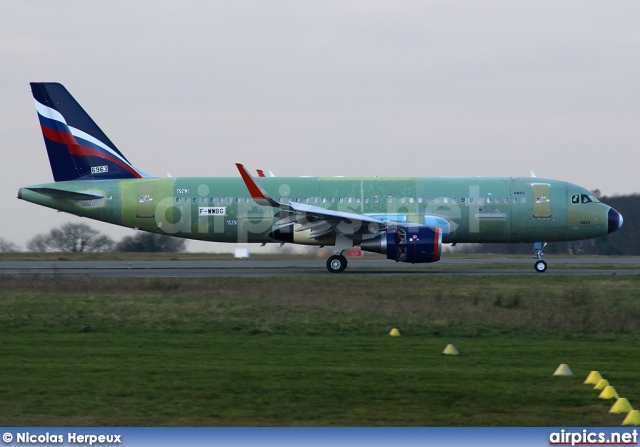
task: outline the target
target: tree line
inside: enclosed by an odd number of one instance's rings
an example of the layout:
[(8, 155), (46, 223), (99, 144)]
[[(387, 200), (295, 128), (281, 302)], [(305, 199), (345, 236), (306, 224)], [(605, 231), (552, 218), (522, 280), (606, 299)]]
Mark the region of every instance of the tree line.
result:
[[(53, 229), (48, 233), (36, 235), (26, 243), (26, 250), (33, 252), (69, 252), (73, 253), (90, 252), (181, 252), (186, 250), (187, 240), (170, 236), (139, 231), (135, 236), (126, 236), (118, 242), (84, 223), (67, 223)], [(16, 244), (0, 237), (0, 252), (18, 252), (22, 249)]]

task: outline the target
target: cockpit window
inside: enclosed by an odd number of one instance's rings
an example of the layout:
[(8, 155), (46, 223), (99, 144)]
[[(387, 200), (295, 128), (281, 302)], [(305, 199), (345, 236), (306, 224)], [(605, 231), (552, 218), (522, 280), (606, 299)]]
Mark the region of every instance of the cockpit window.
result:
[(571, 203), (574, 204), (585, 204), (594, 202), (599, 204), (599, 200), (593, 196), (592, 196), (585, 194), (573, 194), (571, 197)]

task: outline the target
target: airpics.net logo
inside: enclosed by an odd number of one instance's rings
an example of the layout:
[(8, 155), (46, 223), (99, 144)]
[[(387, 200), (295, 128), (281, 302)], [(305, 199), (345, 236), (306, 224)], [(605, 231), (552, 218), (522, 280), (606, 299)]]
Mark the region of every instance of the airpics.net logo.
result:
[(611, 433), (592, 431), (585, 429), (575, 432), (562, 429), (558, 432), (554, 432), (549, 435), (549, 445), (569, 445), (573, 446), (580, 445), (638, 445), (638, 434), (636, 429), (629, 432), (609, 432)]

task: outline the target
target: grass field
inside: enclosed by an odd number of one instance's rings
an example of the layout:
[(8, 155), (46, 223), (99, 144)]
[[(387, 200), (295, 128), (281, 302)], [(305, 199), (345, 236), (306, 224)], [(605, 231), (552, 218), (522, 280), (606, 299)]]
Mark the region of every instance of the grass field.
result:
[[(3, 425), (298, 425), (395, 426), (507, 425), (546, 426), (619, 425), (623, 417), (607, 414), (612, 402), (597, 399), (597, 392), (582, 383), (591, 369), (599, 370), (636, 408), (640, 401), (640, 383), (636, 380), (640, 364), (640, 278), (633, 276), (548, 276), (408, 276), (143, 279), (0, 277), (0, 420)], [(568, 363), (576, 376), (551, 377), (559, 363)], [(447, 343), (454, 343), (462, 354), (458, 357), (440, 355)], [(386, 335), (395, 326), (403, 335), (397, 338)]]

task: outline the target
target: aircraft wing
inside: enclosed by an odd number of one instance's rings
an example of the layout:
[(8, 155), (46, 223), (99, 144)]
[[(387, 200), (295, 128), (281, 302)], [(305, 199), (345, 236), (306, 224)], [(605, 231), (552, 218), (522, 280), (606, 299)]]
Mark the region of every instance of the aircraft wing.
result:
[(280, 220), (274, 224), (274, 231), (296, 223), (301, 225), (295, 231), (299, 232), (301, 231), (310, 230), (310, 234), (306, 237), (309, 239), (318, 238), (331, 233), (341, 234), (346, 236), (350, 236), (361, 230), (365, 230), (368, 233), (376, 233), (386, 227), (386, 221), (361, 214), (337, 211), (295, 202), (289, 202), (285, 207), (281, 207), (281, 210), (279, 214)]
[(280, 218), (274, 225), (274, 231), (295, 224), (300, 224), (296, 231), (310, 230), (309, 239), (318, 238), (331, 233), (341, 234), (349, 237), (363, 228), (368, 233), (376, 233), (386, 228), (388, 221), (361, 214), (331, 210), (307, 204), (294, 202), (280, 203), (271, 198), (266, 191), (257, 184), (242, 164), (235, 163), (254, 201), (260, 205), (273, 207), (280, 210), (276, 215)]

